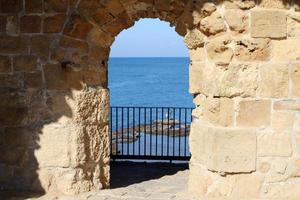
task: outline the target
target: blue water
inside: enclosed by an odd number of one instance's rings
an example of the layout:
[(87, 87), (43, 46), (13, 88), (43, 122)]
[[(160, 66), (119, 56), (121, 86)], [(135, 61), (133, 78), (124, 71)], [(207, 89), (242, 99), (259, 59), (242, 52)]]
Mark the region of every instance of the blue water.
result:
[(193, 107), (192, 98), (188, 91), (189, 83), (189, 75), (188, 71), (189, 62), (189, 58), (110, 58), (109, 63), (109, 85), (111, 97), (111, 106), (161, 106), (170, 107), (174, 106), (179, 107)]

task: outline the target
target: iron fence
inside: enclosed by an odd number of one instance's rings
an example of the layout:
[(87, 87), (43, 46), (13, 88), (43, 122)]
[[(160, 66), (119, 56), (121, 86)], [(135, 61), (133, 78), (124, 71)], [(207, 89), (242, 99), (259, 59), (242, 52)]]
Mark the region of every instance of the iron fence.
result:
[(110, 107), (110, 131), (111, 153), (111, 157), (113, 160), (118, 159), (122, 159), (159, 160), (175, 160), (182, 161), (190, 159), (189, 142), (190, 125), (192, 120), (192, 112), (193, 108), (171, 107)]

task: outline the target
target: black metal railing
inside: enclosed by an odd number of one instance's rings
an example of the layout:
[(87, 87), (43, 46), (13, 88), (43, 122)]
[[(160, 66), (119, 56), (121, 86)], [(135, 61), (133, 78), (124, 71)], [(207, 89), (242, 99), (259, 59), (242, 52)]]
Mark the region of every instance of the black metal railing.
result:
[(111, 153), (111, 157), (113, 160), (118, 159), (127, 159), (156, 160), (190, 160), (189, 141), (190, 126), (192, 119), (192, 112), (193, 108), (165, 107), (110, 107), (110, 131)]

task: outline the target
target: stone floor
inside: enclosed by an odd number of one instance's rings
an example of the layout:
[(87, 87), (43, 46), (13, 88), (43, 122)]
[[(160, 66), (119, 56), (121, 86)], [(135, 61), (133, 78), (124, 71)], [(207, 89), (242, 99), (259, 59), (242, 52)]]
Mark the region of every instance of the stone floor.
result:
[(155, 200), (166, 200), (170, 199), (175, 200), (197, 200), (187, 192), (188, 169), (187, 165), (183, 164), (155, 163), (141, 163), (119, 162), (111, 164), (111, 189), (102, 191), (95, 193), (89, 193), (74, 197), (68, 196), (49, 195), (36, 198), (12, 198), (9, 200), (87, 200), (140, 200), (144, 199)]

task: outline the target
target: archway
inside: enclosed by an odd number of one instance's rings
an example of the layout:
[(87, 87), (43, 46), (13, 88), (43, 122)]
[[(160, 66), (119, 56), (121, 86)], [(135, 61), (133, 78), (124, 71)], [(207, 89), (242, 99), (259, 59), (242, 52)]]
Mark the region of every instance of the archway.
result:
[[(167, 0), (100, 0), (62, 1), (50, 0), (41, 2), (15, 0), (11, 1), (1, 0), (0, 5), (0, 19), (1, 89), (2, 93), (1, 116), (2, 150), (1, 165), (6, 173), (2, 178), (1, 185), (12, 188), (15, 182), (20, 189), (36, 188), (51, 191), (58, 190), (64, 193), (77, 193), (109, 187), (109, 169), (108, 112), (109, 108), (107, 82), (107, 62), (110, 48), (115, 36), (141, 18), (159, 18), (175, 26), (178, 33), (184, 37), (189, 48), (192, 62), (190, 68), (190, 91), (194, 96), (194, 102), (197, 107), (194, 111), (195, 121), (192, 125), (192, 137), (190, 141), (192, 156), (191, 163), (190, 190), (200, 196), (212, 197), (271, 198), (299, 198), (299, 118), (299, 49), (297, 45), (299, 41), (299, 1), (239, 0), (211, 1)], [(22, 134), (23, 141), (17, 140), (12, 134)], [(257, 187), (247, 187), (245, 183), (249, 183)]]

